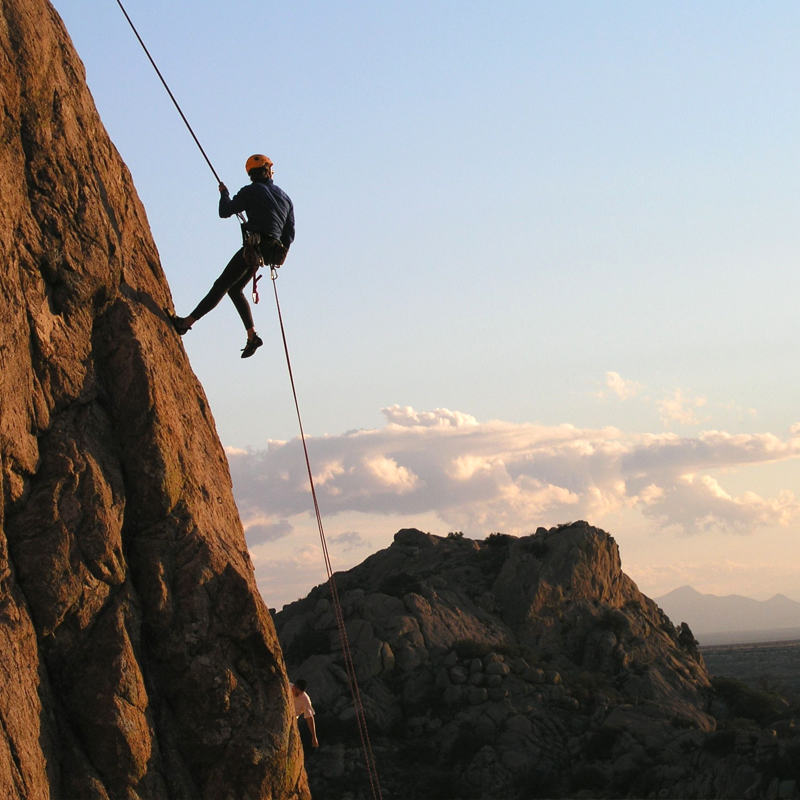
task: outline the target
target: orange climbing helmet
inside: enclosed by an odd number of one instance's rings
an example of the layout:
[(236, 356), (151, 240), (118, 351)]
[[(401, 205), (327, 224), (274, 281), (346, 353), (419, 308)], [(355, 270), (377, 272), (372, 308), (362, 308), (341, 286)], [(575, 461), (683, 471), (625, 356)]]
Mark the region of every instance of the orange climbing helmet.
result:
[(264, 167), (273, 168), (273, 163), (267, 156), (260, 154), (254, 154), (249, 157), (246, 162), (245, 169), (248, 174), (253, 169)]

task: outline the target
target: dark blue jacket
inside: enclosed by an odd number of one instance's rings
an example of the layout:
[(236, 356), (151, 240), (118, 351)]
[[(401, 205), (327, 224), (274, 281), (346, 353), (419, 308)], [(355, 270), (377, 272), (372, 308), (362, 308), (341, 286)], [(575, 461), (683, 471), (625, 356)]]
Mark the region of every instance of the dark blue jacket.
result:
[(219, 217), (228, 218), (237, 213), (247, 212), (247, 229), (277, 239), (288, 249), (295, 237), (295, 226), (293, 204), (287, 194), (273, 183), (272, 179), (265, 178), (254, 181), (240, 190), (232, 199), (228, 193), (221, 194), (219, 204)]

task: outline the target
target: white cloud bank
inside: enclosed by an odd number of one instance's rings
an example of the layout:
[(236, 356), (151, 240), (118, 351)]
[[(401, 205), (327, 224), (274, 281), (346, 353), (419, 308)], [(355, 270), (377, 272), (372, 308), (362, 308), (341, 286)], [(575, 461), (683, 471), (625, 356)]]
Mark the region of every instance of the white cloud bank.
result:
[[(494, 421), (481, 423), (469, 415), (440, 408), (427, 413), (396, 405), (382, 410), (388, 422), (384, 428), (307, 439), (321, 508), (324, 515), (351, 512), (410, 515), (435, 512), (448, 526), (481, 535), (493, 529), (517, 534), (539, 524), (581, 518), (596, 520), (621, 509), (637, 509), (660, 526), (692, 534), (711, 530), (744, 534), (761, 526), (786, 526), (798, 513), (800, 506), (791, 490), (781, 491), (771, 498), (748, 491), (732, 497), (709, 472), (800, 458), (800, 425), (785, 439), (769, 433), (734, 435), (713, 429), (691, 437), (674, 434), (625, 434), (615, 428), (581, 429), (569, 424), (551, 426)], [(236, 498), (246, 524), (262, 542), (288, 534), (287, 518), (310, 511), (311, 501), (300, 441), (273, 442), (263, 451), (228, 450)]]

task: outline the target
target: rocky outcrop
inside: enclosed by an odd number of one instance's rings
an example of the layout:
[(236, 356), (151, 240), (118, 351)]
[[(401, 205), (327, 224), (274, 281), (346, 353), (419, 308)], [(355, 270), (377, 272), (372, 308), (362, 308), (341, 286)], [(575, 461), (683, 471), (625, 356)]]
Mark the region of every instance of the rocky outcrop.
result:
[[(676, 628), (622, 571), (618, 548), (610, 535), (581, 521), (520, 538), (494, 534), (478, 542), (453, 533), (445, 539), (413, 530), (399, 531), (390, 547), (336, 578), (381, 779), (391, 796), (410, 798), (655, 797), (760, 797), (795, 796), (792, 768), (786, 766), (795, 750), (790, 727), (783, 736), (738, 730), (732, 703), (715, 690), (689, 628)], [(327, 586), (319, 587), (275, 616), (291, 676), (305, 678), (317, 709), (321, 748), (307, 763), (312, 790), (325, 796), (366, 797), (353, 713)], [(760, 746), (764, 763), (753, 760)]]
[(82, 68), (59, 18), (46, 0), (4, 0), (0, 8), (0, 83), (3, 108), (0, 147), (0, 714), (0, 797), (11, 798), (300, 798), (308, 795), (295, 726), (289, 713), (288, 684), (272, 621), (258, 594), (232, 494), (227, 465), (206, 399), (162, 310), (172, 304), (144, 212), (128, 172), (105, 133), (87, 89)]

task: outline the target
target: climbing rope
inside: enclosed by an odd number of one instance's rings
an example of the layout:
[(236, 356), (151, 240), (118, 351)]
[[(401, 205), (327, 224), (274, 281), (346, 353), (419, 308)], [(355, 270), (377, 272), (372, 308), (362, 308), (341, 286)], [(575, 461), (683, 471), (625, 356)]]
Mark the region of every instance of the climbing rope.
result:
[(277, 289), (277, 270), (271, 266), (271, 276), (284, 349), (308, 476), (318, 529), (336, 621), (342, 645), (344, 659), (354, 705), (357, 723), (373, 798), (377, 800), (382, 800), (382, 796), (373, 752), (369, 735), (364, 708), (361, 698), (352, 655), (349, 644), (344, 617), (339, 598), (315, 487), (298, 400), (279, 299)]
[(216, 171), (178, 103), (157, 65), (120, 0), (115, 0), (135, 35), (160, 80), (177, 110), (218, 183), (222, 183)]
[[(348, 639), (344, 617), (338, 594), (316, 493), (300, 411), (277, 289), (277, 268), (273, 264), (270, 269), (283, 343), (310, 486), (336, 622), (339, 634), (363, 752), (372, 794), (374, 800), (383, 800), (363, 705), (357, 680), (355, 667)], [(218, 183), (222, 183), (210, 160), (127, 12), (120, 0), (116, 0), (118, 5), (196, 144)], [(256, 274), (259, 264), (255, 264), (253, 290), (254, 301), (258, 303), (257, 279)], [(255, 242), (253, 257), (263, 264), (258, 246)], [(247, 223), (242, 214), (236, 214), (242, 223)]]
[[(122, 3), (121, 0), (116, 0), (117, 4), (121, 10), (162, 84), (197, 146), (215, 178), (218, 184), (222, 184), (221, 180), (184, 113), (145, 44), (133, 22)], [(244, 224), (246, 221), (242, 214), (236, 213), (239, 220)]]

